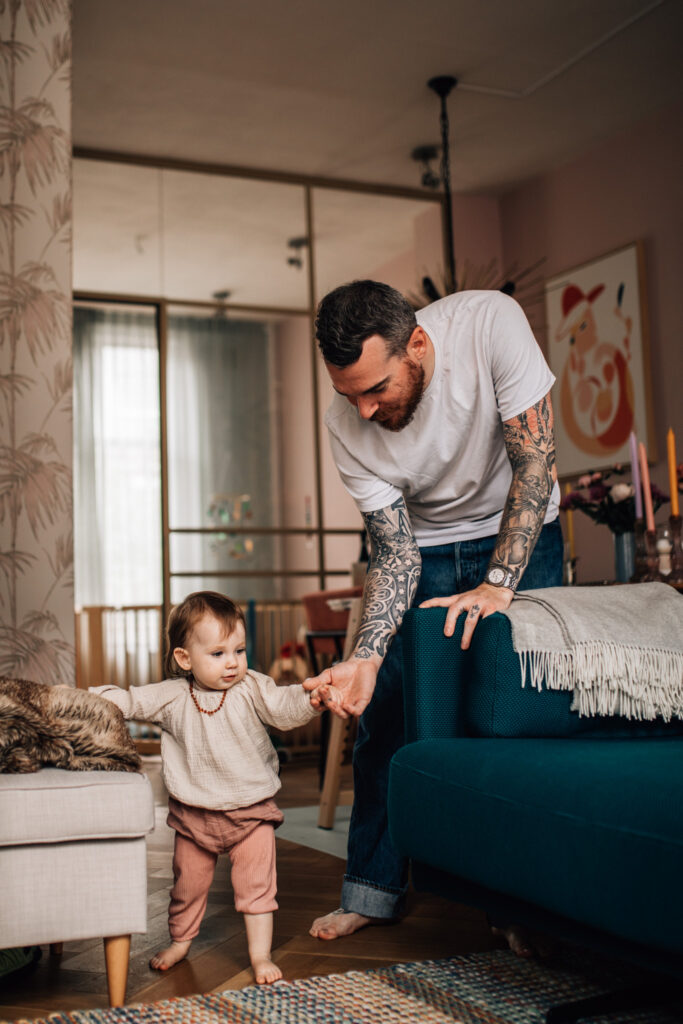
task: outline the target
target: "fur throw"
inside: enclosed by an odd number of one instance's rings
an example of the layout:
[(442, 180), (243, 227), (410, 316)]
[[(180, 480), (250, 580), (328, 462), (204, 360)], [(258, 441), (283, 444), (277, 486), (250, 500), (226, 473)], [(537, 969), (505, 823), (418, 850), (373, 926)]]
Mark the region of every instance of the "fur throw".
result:
[(46, 766), (75, 770), (138, 771), (141, 767), (141, 761), (120, 710), (112, 703), (97, 695), (69, 687), (55, 687), (22, 680), (0, 679), (0, 773), (30, 773)]

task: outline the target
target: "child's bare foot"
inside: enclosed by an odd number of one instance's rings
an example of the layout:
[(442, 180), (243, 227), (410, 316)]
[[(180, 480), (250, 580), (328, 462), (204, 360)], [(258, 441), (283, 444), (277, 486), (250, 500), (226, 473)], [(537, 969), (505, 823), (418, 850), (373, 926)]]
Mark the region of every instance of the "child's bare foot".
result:
[(249, 957), (257, 984), (270, 984), (282, 978), (282, 972), (273, 962), (271, 958), (271, 952), (273, 928), (273, 912), (265, 912), (258, 914), (245, 913), (244, 917), (248, 942)]
[(268, 958), (254, 958), (251, 962), (257, 984), (270, 984), (282, 978), (282, 972), (279, 967)]
[(349, 935), (372, 923), (373, 919), (353, 912), (344, 911), (342, 907), (332, 912), (315, 920), (309, 932), (313, 936), (325, 940), (331, 940)]
[(149, 962), (149, 966), (156, 970), (165, 971), (186, 957), (191, 945), (191, 941), (185, 941), (183, 942), (172, 942), (170, 946), (154, 955)]

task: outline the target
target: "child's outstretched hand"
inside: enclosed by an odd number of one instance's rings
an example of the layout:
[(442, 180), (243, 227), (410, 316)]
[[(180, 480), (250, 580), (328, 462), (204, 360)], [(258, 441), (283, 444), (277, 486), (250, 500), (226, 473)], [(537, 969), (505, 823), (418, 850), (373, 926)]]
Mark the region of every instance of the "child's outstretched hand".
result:
[(330, 710), (339, 717), (345, 719), (349, 716), (341, 708), (342, 699), (340, 691), (334, 686), (330, 684), (322, 684), (310, 692), (310, 699), (313, 707), (319, 710), (324, 707)]

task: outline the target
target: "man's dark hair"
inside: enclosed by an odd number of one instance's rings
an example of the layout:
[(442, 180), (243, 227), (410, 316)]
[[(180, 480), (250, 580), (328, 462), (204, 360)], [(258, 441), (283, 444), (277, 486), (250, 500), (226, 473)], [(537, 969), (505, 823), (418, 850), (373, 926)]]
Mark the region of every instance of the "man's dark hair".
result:
[(386, 284), (369, 280), (358, 280), (338, 287), (326, 295), (319, 304), (315, 323), (317, 340), (324, 360), (332, 365), (341, 368), (351, 365), (360, 358), (364, 341), (374, 335), (380, 335), (386, 342), (388, 356), (403, 355), (417, 323), (413, 308), (400, 292)]

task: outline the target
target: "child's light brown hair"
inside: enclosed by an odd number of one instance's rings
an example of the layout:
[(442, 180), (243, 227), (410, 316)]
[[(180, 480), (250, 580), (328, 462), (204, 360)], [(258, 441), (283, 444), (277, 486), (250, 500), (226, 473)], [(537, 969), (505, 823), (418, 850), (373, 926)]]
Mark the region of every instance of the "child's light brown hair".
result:
[(197, 622), (206, 615), (211, 615), (223, 626), (227, 635), (231, 634), (240, 622), (246, 630), (245, 618), (239, 606), (228, 597), (217, 592), (209, 591), (193, 592), (171, 610), (168, 621), (166, 632), (167, 648), (164, 668), (167, 677), (190, 676), (191, 672), (186, 672), (179, 667), (173, 653), (176, 648), (184, 648)]

